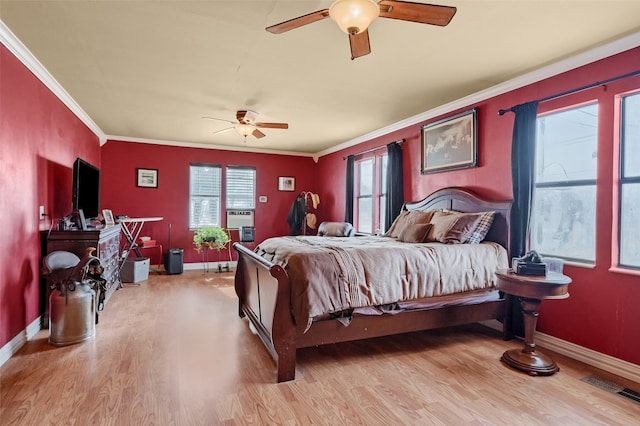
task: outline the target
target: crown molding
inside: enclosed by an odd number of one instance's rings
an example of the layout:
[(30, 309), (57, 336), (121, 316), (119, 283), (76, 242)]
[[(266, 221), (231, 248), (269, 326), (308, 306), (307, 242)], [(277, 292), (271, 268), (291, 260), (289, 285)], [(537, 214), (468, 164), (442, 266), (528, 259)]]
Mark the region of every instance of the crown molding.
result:
[(15, 56), (64, 104), (94, 133), (98, 136), (101, 146), (105, 141), (105, 134), (89, 116), (36, 58), (9, 29), (0, 19), (0, 42)]
[(116, 141), (136, 143), (142, 143), (159, 145), (197, 148), (221, 150), (227, 151), (244, 152), (279, 155), (305, 157), (312, 158), (317, 162), (315, 154), (298, 152), (294, 151), (274, 150), (241, 146), (218, 145), (203, 143), (197, 143), (178, 141), (156, 140), (152, 139), (134, 138), (125, 136), (109, 135), (105, 135), (106, 139), (105, 143), (111, 140)]
[(356, 145), (410, 126), (424, 122), (455, 110), (461, 109), (480, 102), (520, 88), (605, 58), (631, 49), (640, 46), (640, 31), (630, 35), (544, 67), (475, 93), (408, 118), (377, 130), (316, 153), (316, 156), (321, 157)]
[(416, 115), (318, 152), (312, 154), (293, 151), (280, 151), (255, 148), (215, 145), (174, 141), (165, 141), (106, 135), (36, 58), (0, 19), (0, 41), (90, 129), (98, 136), (102, 146), (110, 139), (114, 139), (133, 142), (224, 150), (310, 157), (317, 162), (320, 157), (352, 147), (359, 144), (410, 126), (424, 122), (436, 117), (511, 91), (630, 49), (640, 46), (640, 32), (635, 33), (526, 74)]
[(312, 158), (317, 162), (318, 156), (312, 153), (304, 153), (293, 151), (283, 151), (246, 147), (215, 145), (209, 144), (134, 138), (125, 136), (106, 135), (80, 106), (15, 35), (10, 30), (0, 19), (0, 42), (24, 65), (94, 133), (98, 136), (101, 146), (105, 144), (109, 139), (130, 142), (142, 143), (211, 149), (269, 154), (308, 157)]

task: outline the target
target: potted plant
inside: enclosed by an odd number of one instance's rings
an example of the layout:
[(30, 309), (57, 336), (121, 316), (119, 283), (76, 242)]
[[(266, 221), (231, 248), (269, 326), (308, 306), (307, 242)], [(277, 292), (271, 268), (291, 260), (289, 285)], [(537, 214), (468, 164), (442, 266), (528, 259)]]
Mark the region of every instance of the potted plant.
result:
[(196, 251), (201, 252), (205, 248), (216, 250), (224, 249), (230, 241), (230, 238), (226, 231), (221, 227), (217, 226), (201, 227), (195, 231), (194, 230), (193, 243)]

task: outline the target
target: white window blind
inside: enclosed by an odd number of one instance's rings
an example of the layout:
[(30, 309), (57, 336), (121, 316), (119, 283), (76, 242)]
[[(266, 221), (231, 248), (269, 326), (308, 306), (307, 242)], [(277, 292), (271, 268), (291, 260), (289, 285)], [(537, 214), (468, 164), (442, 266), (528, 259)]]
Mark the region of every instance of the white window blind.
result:
[(226, 210), (251, 210), (255, 209), (255, 186), (256, 172), (255, 168), (249, 167), (228, 166), (226, 170)]
[(190, 214), (189, 225), (190, 229), (200, 228), (206, 226), (220, 226), (221, 196), (221, 166), (191, 164), (190, 169)]

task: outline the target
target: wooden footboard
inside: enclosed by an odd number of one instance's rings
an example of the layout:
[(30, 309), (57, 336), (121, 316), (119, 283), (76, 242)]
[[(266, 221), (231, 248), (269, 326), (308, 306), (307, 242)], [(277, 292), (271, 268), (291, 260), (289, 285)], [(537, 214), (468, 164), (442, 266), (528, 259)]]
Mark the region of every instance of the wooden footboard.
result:
[(290, 308), (290, 290), (289, 279), (283, 268), (260, 257), (239, 243), (234, 243), (233, 247), (238, 253), (238, 263), (235, 278), (235, 289), (239, 299), (239, 315), (242, 317), (246, 315), (270, 353), (277, 365), (277, 378), (278, 382), (293, 380), (295, 376), (296, 352), (296, 336), (295, 323)]
[(289, 278), (283, 268), (260, 257), (240, 244), (235, 242), (234, 247), (239, 256), (235, 280), (235, 287), (239, 300), (239, 314), (242, 318), (246, 315), (276, 363), (278, 383), (295, 379), (296, 351), (299, 348), (363, 339), (470, 323), (493, 319), (502, 319), (505, 312), (505, 300), (499, 300), (471, 305), (453, 306), (429, 310), (407, 312), (396, 315), (371, 316), (363, 315), (355, 315), (347, 328), (335, 319), (314, 323), (306, 333), (298, 333), (290, 306), (290, 287)]

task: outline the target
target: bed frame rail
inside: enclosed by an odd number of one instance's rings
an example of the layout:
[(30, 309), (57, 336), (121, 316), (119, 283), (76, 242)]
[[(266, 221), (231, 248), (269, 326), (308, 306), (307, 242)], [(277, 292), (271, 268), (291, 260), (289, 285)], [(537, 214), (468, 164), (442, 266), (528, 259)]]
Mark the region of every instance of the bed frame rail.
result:
[[(235, 277), (235, 289), (239, 299), (239, 316), (247, 317), (276, 363), (278, 383), (295, 379), (296, 352), (298, 348), (334, 343), (470, 323), (494, 319), (500, 319), (509, 322), (507, 305), (509, 301), (504, 299), (475, 304), (409, 312), (393, 315), (372, 316), (355, 315), (347, 328), (335, 320), (317, 321), (305, 332), (296, 326), (290, 301), (291, 289), (288, 275), (283, 268), (268, 261), (239, 243), (234, 243), (233, 247), (238, 253), (238, 264)], [(487, 239), (501, 244), (508, 249), (510, 200), (495, 202), (483, 199), (468, 190), (459, 188), (446, 188), (432, 194), (424, 200), (412, 203), (406, 203), (404, 208), (410, 210), (424, 210), (436, 208), (447, 208), (467, 212), (496, 211), (496, 216)]]

